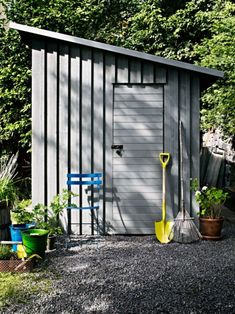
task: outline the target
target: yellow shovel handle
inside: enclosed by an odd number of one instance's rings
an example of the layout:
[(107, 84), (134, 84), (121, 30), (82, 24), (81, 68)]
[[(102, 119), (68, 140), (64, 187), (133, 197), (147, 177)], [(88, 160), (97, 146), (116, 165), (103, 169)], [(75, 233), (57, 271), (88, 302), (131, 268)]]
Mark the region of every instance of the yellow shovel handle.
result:
[(170, 158), (170, 154), (168, 153), (160, 153), (159, 156), (159, 158), (163, 168), (162, 188), (163, 193), (162, 200), (162, 220), (165, 224), (166, 218), (166, 167), (169, 162)]

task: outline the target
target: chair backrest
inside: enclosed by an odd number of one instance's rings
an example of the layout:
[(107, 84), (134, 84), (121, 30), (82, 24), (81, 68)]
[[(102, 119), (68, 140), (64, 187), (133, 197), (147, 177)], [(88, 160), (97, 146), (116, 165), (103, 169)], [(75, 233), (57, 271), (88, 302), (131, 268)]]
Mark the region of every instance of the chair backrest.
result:
[(87, 174), (69, 173), (67, 175), (67, 184), (68, 186), (75, 185), (95, 186), (100, 187), (102, 183), (101, 176), (102, 178), (102, 173), (91, 173)]

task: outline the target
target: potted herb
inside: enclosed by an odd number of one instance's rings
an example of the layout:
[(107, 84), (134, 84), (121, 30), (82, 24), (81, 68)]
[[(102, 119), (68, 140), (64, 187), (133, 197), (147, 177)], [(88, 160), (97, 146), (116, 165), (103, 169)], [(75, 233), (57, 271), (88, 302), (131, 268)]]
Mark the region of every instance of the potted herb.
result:
[[(11, 237), (12, 241), (22, 241), (22, 237), (21, 232), (35, 226), (35, 223), (33, 223), (34, 218), (34, 214), (31, 207), (31, 200), (29, 199), (24, 200), (24, 199), (20, 201), (17, 201), (15, 206), (14, 207), (11, 211), (11, 216), (12, 226), (11, 224), (10, 229)], [(17, 245), (13, 245), (13, 250), (17, 252)]]
[[(48, 249), (53, 249), (57, 236), (61, 235), (63, 234), (63, 230), (59, 222), (59, 218), (63, 211), (67, 206), (69, 200), (73, 197), (77, 195), (70, 191), (64, 189), (61, 194), (54, 196), (52, 200), (48, 206), (45, 206), (41, 204), (37, 204), (34, 208), (34, 220), (36, 224), (36, 228), (44, 229), (48, 231)], [(71, 204), (75, 207), (77, 205)]]
[(63, 234), (63, 230), (60, 225), (59, 227), (58, 220), (56, 217), (49, 217), (46, 223), (47, 224), (45, 228), (49, 231), (47, 246), (48, 251), (49, 250), (53, 250), (55, 247), (55, 243), (58, 236)]
[(195, 198), (200, 207), (200, 219), (199, 217), (200, 225), (200, 231), (204, 239), (211, 240), (217, 240), (221, 238), (221, 232), (224, 220), (221, 214), (222, 209), (222, 205), (224, 204), (228, 197), (228, 193), (222, 189), (214, 187), (204, 186), (201, 188), (199, 188), (198, 180), (196, 178), (192, 184), (192, 188), (195, 193)]
[(13, 225), (18, 224), (23, 224), (32, 223), (32, 222), (34, 218), (34, 214), (32, 210), (31, 201), (31, 199), (22, 199), (24, 200), (16, 201), (16, 202), (15, 206), (12, 208), (11, 213), (11, 220)]
[(47, 207), (42, 204), (37, 204), (34, 208), (34, 215), (36, 226), (36, 228), (43, 229), (48, 231), (47, 248), (49, 249), (53, 249), (56, 239), (57, 236), (63, 233), (62, 229), (59, 225), (58, 217), (56, 213), (55, 212), (51, 210), (50, 205)]

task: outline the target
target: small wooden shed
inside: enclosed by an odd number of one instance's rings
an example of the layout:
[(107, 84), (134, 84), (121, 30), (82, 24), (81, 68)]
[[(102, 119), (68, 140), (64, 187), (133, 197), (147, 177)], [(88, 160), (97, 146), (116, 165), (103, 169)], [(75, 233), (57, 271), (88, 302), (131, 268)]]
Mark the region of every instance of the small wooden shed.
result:
[[(171, 153), (171, 161), (167, 169), (167, 218), (171, 218), (177, 214), (179, 207), (179, 137), (178, 130), (179, 120), (183, 121), (185, 142), (184, 173), (186, 208), (196, 217), (197, 207), (190, 188), (190, 178), (199, 178), (199, 120), (200, 94), (202, 90), (223, 76), (222, 72), (119, 47), (18, 24), (11, 22), (10, 27), (19, 31), (32, 49), (32, 195), (34, 203), (41, 202), (47, 204), (53, 196), (66, 187), (66, 173), (71, 172), (103, 172), (103, 189), (101, 195), (99, 218), (105, 232), (121, 234), (154, 234), (154, 220), (161, 219), (162, 183), (161, 167), (158, 156), (161, 151)], [(82, 224), (89, 222), (91, 217), (74, 213), (68, 223), (66, 213), (62, 219), (64, 226), (71, 225), (74, 232), (89, 233), (91, 229)], [(80, 194), (79, 201), (83, 202), (84, 197)]]

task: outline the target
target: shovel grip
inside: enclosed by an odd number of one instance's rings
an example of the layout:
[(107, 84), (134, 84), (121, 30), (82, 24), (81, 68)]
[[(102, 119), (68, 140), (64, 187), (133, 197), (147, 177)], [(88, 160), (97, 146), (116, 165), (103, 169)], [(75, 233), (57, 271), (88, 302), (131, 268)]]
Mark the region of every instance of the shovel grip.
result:
[(166, 167), (169, 162), (170, 158), (170, 154), (168, 153), (160, 153), (159, 156), (160, 161), (164, 169), (165, 167), (166, 169)]

